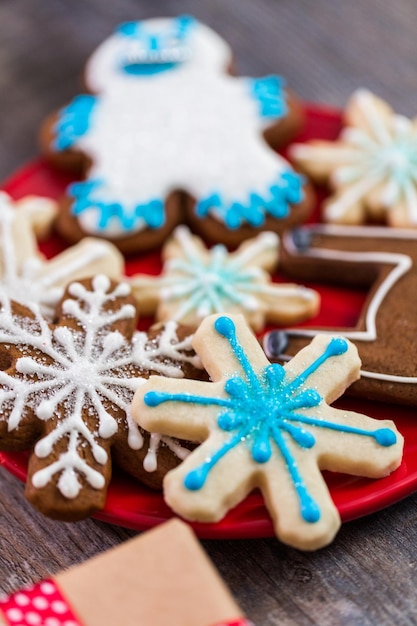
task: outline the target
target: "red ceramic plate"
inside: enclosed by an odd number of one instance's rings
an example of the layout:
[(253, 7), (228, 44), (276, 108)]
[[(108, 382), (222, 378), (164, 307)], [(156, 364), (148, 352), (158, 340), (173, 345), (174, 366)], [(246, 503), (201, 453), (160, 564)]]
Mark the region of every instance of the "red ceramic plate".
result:
[[(351, 399), (338, 403), (343, 407), (360, 411), (373, 417), (393, 419), (405, 439), (404, 457), (401, 466), (387, 478), (376, 480), (326, 473), (326, 479), (333, 499), (344, 521), (354, 519), (379, 510), (405, 497), (417, 489), (417, 422), (415, 410), (399, 406), (379, 405)], [(130, 528), (141, 530), (154, 526), (172, 516), (170, 509), (165, 505), (161, 494), (152, 492), (124, 474), (116, 472), (109, 487), (105, 509), (96, 515), (98, 519)], [(217, 524), (192, 524), (198, 535), (207, 538), (249, 538), (273, 536), (273, 528), (260, 493), (254, 492)], [(57, 173), (40, 160), (21, 170), (2, 186), (16, 199), (28, 194), (46, 195), (55, 198), (60, 196), (70, 180), (67, 176)], [(322, 306), (319, 316), (309, 323), (324, 325), (354, 326), (366, 294), (357, 291), (336, 289), (315, 284), (311, 285), (321, 293)], [(331, 139), (337, 136), (341, 124), (340, 113), (331, 109), (308, 105), (307, 110), (307, 125), (298, 141), (304, 141), (314, 137)], [(156, 275), (160, 270), (160, 258), (158, 252), (150, 255), (127, 259), (127, 273), (145, 272)], [(25, 481), (27, 470), (27, 454), (0, 453), (0, 464), (21, 480)], [(52, 256), (65, 247), (64, 242), (56, 237), (42, 244), (42, 251), (48, 256)], [(146, 327), (150, 320), (141, 320), (141, 326)]]

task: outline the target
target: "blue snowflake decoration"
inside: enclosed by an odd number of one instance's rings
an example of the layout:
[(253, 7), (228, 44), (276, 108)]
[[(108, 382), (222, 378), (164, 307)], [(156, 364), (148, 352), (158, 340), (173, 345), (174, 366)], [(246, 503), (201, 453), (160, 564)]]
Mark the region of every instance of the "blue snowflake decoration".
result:
[(307, 379), (328, 359), (342, 355), (348, 350), (348, 342), (340, 337), (331, 339), (323, 353), (301, 373), (293, 379), (289, 378), (284, 368), (278, 364), (268, 364), (259, 375), (254, 370), (237, 336), (234, 321), (224, 315), (215, 320), (215, 330), (227, 340), (232, 350), (234, 357), (243, 370), (244, 376), (237, 375), (228, 378), (224, 384), (225, 398), (200, 396), (186, 393), (176, 394), (154, 391), (147, 392), (144, 397), (145, 404), (152, 408), (168, 401), (176, 401), (193, 404), (220, 407), (217, 422), (219, 428), (230, 435), (223, 445), (203, 463), (185, 476), (184, 485), (190, 491), (202, 489), (212, 468), (231, 450), (242, 443), (250, 448), (251, 456), (256, 463), (265, 464), (270, 460), (275, 446), (284, 461), (299, 499), (301, 516), (306, 522), (313, 523), (320, 519), (320, 509), (310, 494), (299, 471), (296, 460), (287, 442), (289, 438), (302, 449), (312, 449), (316, 442), (315, 429), (320, 428), (373, 438), (380, 446), (387, 447), (394, 445), (397, 440), (396, 433), (388, 428), (368, 430), (344, 424), (335, 423), (308, 415), (308, 410), (320, 405), (324, 400), (315, 389), (306, 386)]

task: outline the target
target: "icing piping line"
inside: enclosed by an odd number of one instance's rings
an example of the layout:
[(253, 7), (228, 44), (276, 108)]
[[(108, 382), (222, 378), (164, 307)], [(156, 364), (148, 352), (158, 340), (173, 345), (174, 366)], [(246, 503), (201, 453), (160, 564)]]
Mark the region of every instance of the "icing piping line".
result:
[[(374, 341), (377, 337), (375, 318), (379, 307), (387, 294), (396, 282), (412, 268), (412, 260), (408, 255), (392, 253), (373, 252), (348, 252), (333, 250), (317, 249), (308, 251), (304, 256), (314, 258), (324, 258), (338, 260), (345, 260), (355, 263), (363, 262), (365, 260), (395, 264), (393, 268), (376, 292), (369, 306), (365, 321), (366, 331), (351, 331), (343, 332), (344, 337), (355, 340), (368, 341)], [(367, 228), (364, 233), (362, 228), (348, 227), (331, 226), (309, 227), (307, 231), (318, 234), (329, 234), (336, 237), (353, 236), (362, 237), (377, 236), (381, 238), (396, 238), (400, 239), (417, 238), (417, 234), (410, 230), (395, 231), (395, 233), (387, 233), (385, 228)], [(417, 377), (398, 376), (365, 370), (361, 370), (361, 376), (374, 379), (386, 380), (392, 382), (417, 384)], [(317, 329), (281, 329), (289, 336), (312, 337), (319, 333), (337, 335), (337, 331)], [(282, 239), (282, 245), (293, 255), (298, 253), (290, 232), (286, 232)], [(289, 355), (283, 355), (284, 360), (290, 360)], [(264, 347), (266, 347), (266, 338), (269, 334), (264, 337)]]

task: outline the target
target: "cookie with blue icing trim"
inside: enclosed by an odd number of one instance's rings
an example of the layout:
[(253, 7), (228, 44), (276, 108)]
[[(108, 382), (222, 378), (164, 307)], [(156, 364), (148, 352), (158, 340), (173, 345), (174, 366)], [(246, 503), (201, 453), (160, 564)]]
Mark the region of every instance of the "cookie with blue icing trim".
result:
[(234, 245), (262, 230), (281, 231), (288, 226), (304, 220), (311, 204), (305, 181), (275, 149), (288, 142), (301, 127), (303, 115), (301, 106), (285, 87), (283, 79), (277, 75), (260, 78), (233, 77), (229, 72), (232, 62), (231, 49), (219, 35), (192, 17), (182, 16), (173, 19), (156, 19), (123, 24), (98, 47), (87, 62), (85, 73), (86, 93), (77, 96), (45, 125), (40, 135), (45, 155), (60, 166), (79, 169), (82, 179), (69, 186), (58, 221), (59, 231), (73, 242), (87, 234), (111, 239), (123, 252), (145, 251), (161, 244), (177, 223), (188, 219), (193, 228), (204, 233), (209, 240)]
[(204, 317), (213, 313), (241, 313), (255, 331), (261, 331), (267, 322), (273, 324), (294, 324), (314, 316), (318, 311), (320, 300), (318, 293), (313, 290), (294, 283), (274, 283), (270, 272), (275, 269), (278, 261), (280, 243), (277, 234), (265, 231), (243, 243), (232, 253), (221, 243), (208, 249), (200, 238), (192, 234), (186, 226), (178, 226), (162, 249), (163, 267), (160, 276), (141, 274), (133, 275), (129, 280), (136, 298), (139, 303), (142, 314), (155, 314), (158, 321), (174, 320), (197, 327)]
[(194, 336), (193, 345), (213, 382), (150, 378), (135, 394), (132, 407), (133, 418), (144, 427), (203, 442), (178, 467), (167, 474), (164, 480), (164, 498), (175, 512), (187, 519), (204, 522), (216, 522), (256, 487), (261, 490), (273, 521), (277, 538), (294, 547), (310, 550), (324, 546), (333, 539), (340, 525), (340, 519), (321, 472), (327, 470), (374, 478), (385, 476), (398, 467), (402, 457), (403, 439), (392, 421), (374, 419), (361, 414), (330, 406), (359, 375), (360, 361), (355, 346), (342, 337), (318, 336), (286, 365), (271, 364), (241, 316), (213, 315), (204, 320)]

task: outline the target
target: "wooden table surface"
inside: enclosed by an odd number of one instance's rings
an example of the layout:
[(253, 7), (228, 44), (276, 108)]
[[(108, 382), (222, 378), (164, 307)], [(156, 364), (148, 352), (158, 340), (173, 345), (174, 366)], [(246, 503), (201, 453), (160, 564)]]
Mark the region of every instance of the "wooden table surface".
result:
[[(95, 0), (2, 0), (0, 7), (0, 181), (37, 155), (36, 129), (47, 114), (79, 92), (82, 67), (87, 56), (119, 21), (189, 12), (218, 30), (233, 45), (240, 74), (258, 76), (276, 72), (285, 76), (289, 85), (305, 100), (322, 102), (341, 107), (354, 89), (365, 85), (389, 101), (398, 112), (411, 116), (417, 112), (417, 3), (413, 0), (349, 0), (217, 0), (207, 1)], [(258, 626), (321, 625), (371, 626), (417, 624), (417, 497), (413, 495), (387, 509), (344, 525), (332, 545), (315, 553), (305, 553), (286, 547), (274, 539), (229, 540), (204, 540), (203, 544), (245, 612)], [(24, 500), (22, 483), (0, 469), (0, 591), (6, 593), (82, 561), (136, 534), (132, 531), (92, 520), (71, 524), (52, 522), (38, 515)]]

